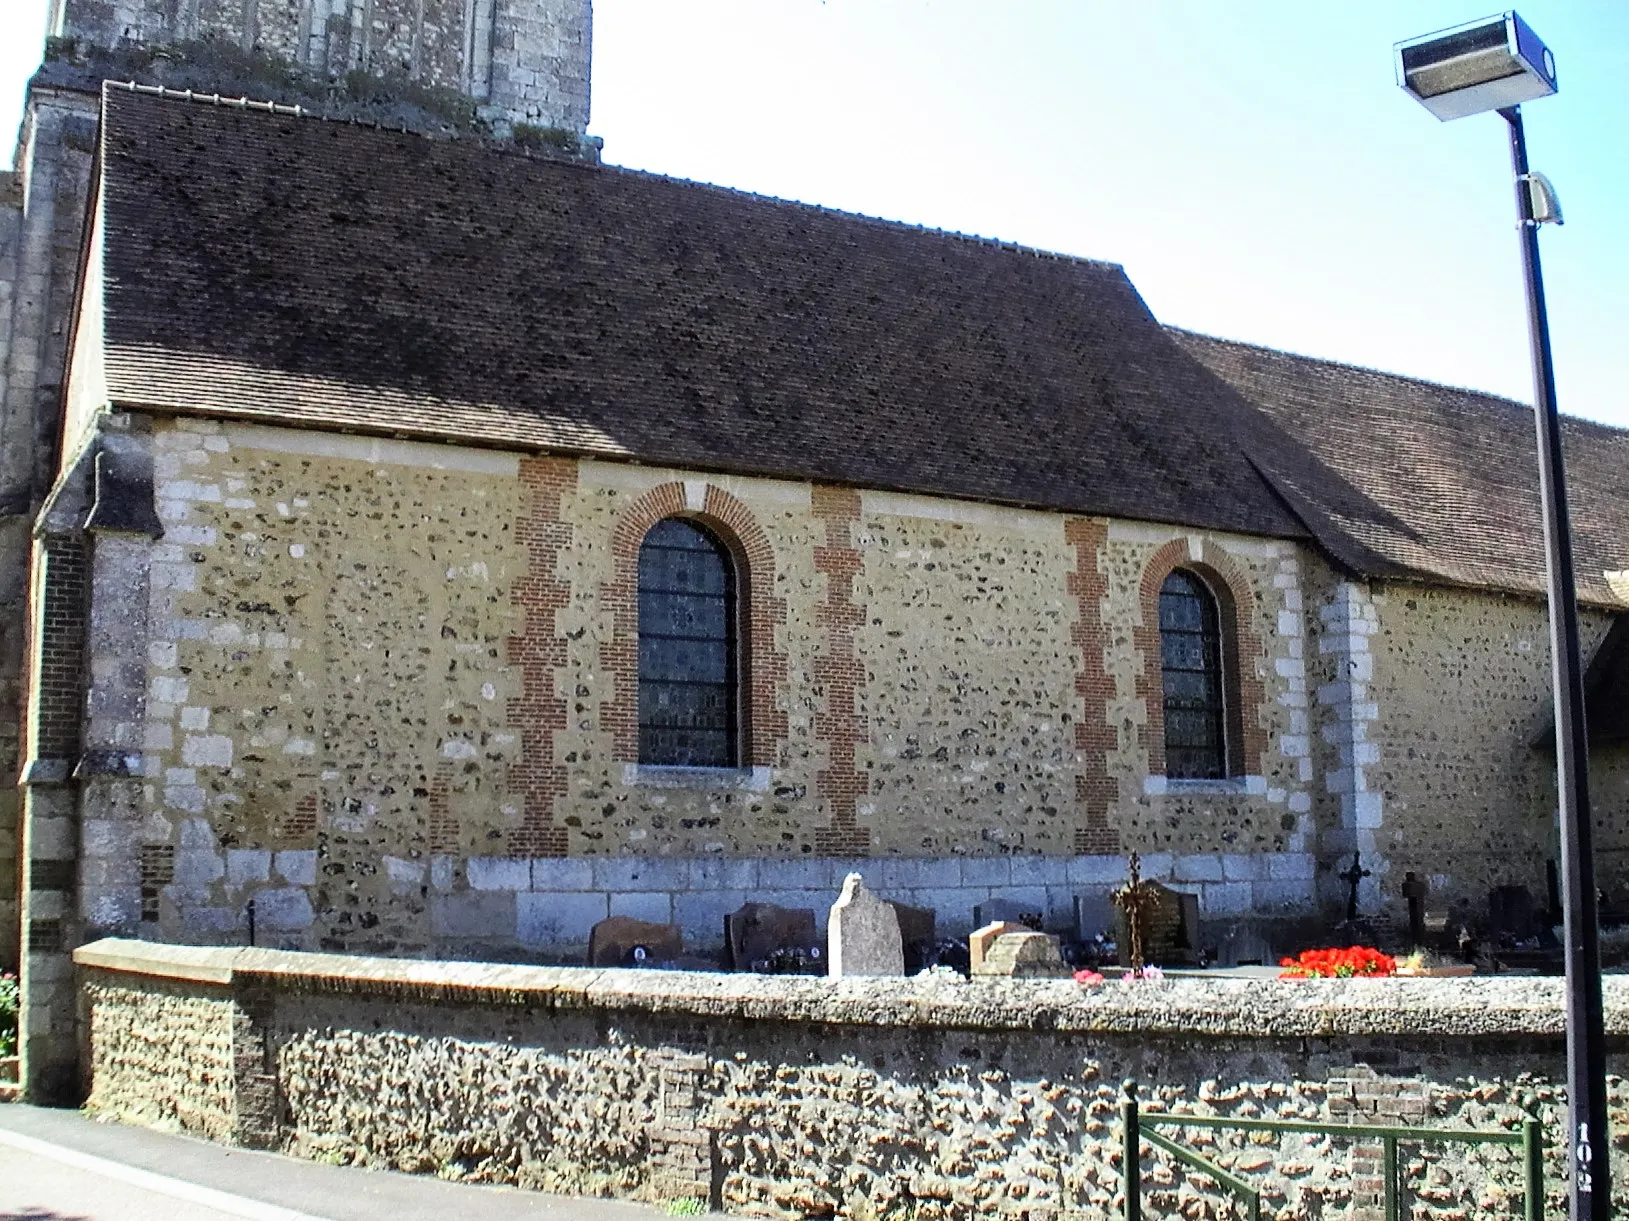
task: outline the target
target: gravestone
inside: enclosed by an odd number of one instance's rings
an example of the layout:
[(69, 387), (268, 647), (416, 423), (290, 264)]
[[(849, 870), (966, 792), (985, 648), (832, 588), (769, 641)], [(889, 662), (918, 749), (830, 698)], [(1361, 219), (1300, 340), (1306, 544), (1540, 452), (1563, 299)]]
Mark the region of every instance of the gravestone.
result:
[(975, 928), (983, 927), (993, 922), (1002, 921), (1021, 924), (1035, 931), (1041, 928), (1045, 913), (1032, 903), (1025, 903), (998, 896), (983, 901), (974, 907), (973, 918)]
[[(1176, 891), (1152, 881), (1144, 881), (1151, 897), (1144, 907), (1143, 955), (1146, 963), (1163, 966), (1199, 965), (1200, 959), (1198, 896)], [(1116, 939), (1120, 948), (1122, 965), (1126, 965), (1126, 948), (1131, 944), (1129, 926), (1123, 909), (1117, 914)]]
[(1413, 871), (1407, 871), (1401, 889), (1407, 905), (1410, 945), (1416, 948), (1425, 946), (1426, 928), (1425, 901), (1429, 894), (1429, 885)]
[(807, 908), (786, 908), (771, 903), (747, 902), (740, 908), (724, 917), (724, 926), (727, 970), (787, 973), (807, 968), (799, 964), (818, 964), (822, 954), (814, 910)]
[(682, 933), (678, 926), (641, 921), (627, 916), (612, 916), (595, 924), (591, 930), (587, 961), (593, 967), (651, 966), (675, 962), (682, 954)]
[(915, 974), (926, 968), (935, 954), (936, 940), (936, 911), (932, 908), (923, 908), (888, 900), (899, 921), (906, 970), (907, 974)]
[(984, 974), (982, 967), (987, 955), (989, 947), (1003, 934), (1031, 931), (1026, 926), (1011, 922), (996, 921), (976, 929), (969, 937), (968, 945), (969, 953), (969, 973), (975, 975)]
[(1525, 887), (1518, 885), (1505, 885), (1494, 888), (1489, 894), (1489, 932), (1495, 944), (1505, 945), (1529, 940), (1537, 937), (1540, 926), (1534, 901)]
[(1024, 931), (1002, 933), (987, 946), (977, 975), (1019, 978), (1068, 978), (1073, 972), (1062, 960), (1057, 938), (1026, 928)]
[(1278, 961), (1267, 938), (1260, 929), (1249, 925), (1239, 925), (1223, 941), (1220, 953), (1220, 965), (1227, 967), (1250, 966), (1275, 966)]
[(1073, 900), (1075, 937), (1081, 942), (1090, 943), (1100, 936), (1114, 936), (1117, 909), (1107, 894), (1075, 895)]
[(828, 971), (831, 978), (863, 976), (900, 976), (904, 974), (904, 961), (899, 919), (893, 907), (866, 888), (860, 873), (849, 873), (840, 896), (830, 910), (828, 924)]

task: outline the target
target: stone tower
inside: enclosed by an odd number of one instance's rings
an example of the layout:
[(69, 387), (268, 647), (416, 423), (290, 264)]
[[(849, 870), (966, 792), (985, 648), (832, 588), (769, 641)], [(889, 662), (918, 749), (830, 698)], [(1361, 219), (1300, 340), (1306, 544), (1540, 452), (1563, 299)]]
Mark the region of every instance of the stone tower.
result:
[[(596, 158), (599, 142), (588, 136), (591, 0), (35, 0), (51, 5), (42, 64), (30, 83), (14, 167), (0, 176), (0, 778), (0, 969), (14, 970), (29, 949), (49, 957), (80, 933), (53, 906), (72, 912), (79, 880), (54, 867), (79, 833), (73, 815), (75, 736), (81, 709), (22, 708), (29, 623), (44, 610), (29, 605), (29, 571), (36, 551), (34, 528), (58, 470), (61, 402), (97, 134), (101, 82), (112, 79), (300, 105), (315, 112), (431, 132), (537, 143), (560, 155)], [(17, 883), (27, 861), (33, 897), (25, 947)], [(26, 822), (32, 842), (19, 843)]]

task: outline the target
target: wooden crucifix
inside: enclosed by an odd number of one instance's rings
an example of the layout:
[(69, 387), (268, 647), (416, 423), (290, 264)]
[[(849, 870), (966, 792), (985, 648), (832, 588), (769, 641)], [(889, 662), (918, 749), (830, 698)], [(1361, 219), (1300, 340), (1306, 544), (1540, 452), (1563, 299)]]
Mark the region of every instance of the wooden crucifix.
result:
[(1140, 856), (1135, 851), (1130, 854), (1128, 865), (1128, 884), (1110, 894), (1111, 901), (1125, 913), (1129, 944), (1127, 948), (1128, 966), (1133, 973), (1141, 972), (1145, 966), (1144, 959), (1146, 929), (1149, 910), (1158, 902), (1158, 893), (1154, 883), (1140, 878)]
[(1358, 919), (1358, 902), (1359, 886), (1362, 879), (1372, 876), (1372, 871), (1361, 868), (1360, 853), (1354, 852), (1353, 862), (1349, 869), (1335, 875), (1348, 883), (1349, 891), (1346, 919), (1349, 923)]

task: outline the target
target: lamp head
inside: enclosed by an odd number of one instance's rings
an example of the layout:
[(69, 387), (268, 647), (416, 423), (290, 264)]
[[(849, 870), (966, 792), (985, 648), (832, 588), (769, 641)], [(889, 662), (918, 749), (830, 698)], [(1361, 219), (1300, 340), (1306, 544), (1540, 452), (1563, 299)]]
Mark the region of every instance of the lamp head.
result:
[(1514, 10), (1396, 44), (1395, 53), (1398, 84), (1437, 117), (1444, 121), (1519, 104), (1557, 92), (1555, 65), (1551, 52)]

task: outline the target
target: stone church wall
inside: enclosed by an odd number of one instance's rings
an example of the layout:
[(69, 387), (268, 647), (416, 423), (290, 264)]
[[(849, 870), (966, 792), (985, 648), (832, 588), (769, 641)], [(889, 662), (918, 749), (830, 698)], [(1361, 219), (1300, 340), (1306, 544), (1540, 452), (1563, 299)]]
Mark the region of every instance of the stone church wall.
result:
[[(680, 922), (701, 945), (716, 941), (722, 914), (752, 896), (823, 907), (854, 863), (895, 897), (936, 907), (948, 928), (965, 927), (974, 903), (1003, 892), (1067, 920), (1074, 894), (1106, 891), (1123, 873), (1123, 853), (1139, 848), (1151, 874), (1200, 893), (1208, 916), (1311, 911), (1315, 866), (1299, 578), (1307, 558), (1292, 545), (879, 493), (194, 421), (157, 422), (153, 436), (160, 540), (152, 544), (139, 723), (96, 730), (110, 742), (141, 743), (143, 817), (116, 833), (87, 808), (87, 843), (144, 862), (140, 887), (115, 885), (101, 908), (169, 940), (241, 939), (254, 898), (259, 936), (274, 943), (410, 953), (458, 944), (473, 952), (537, 952), (581, 943), (594, 920), (615, 912)], [(633, 567), (645, 528), (670, 512), (697, 512), (739, 549), (750, 690), (744, 766), (733, 773), (642, 767), (636, 762)], [(1249, 772), (1228, 782), (1169, 782), (1152, 771), (1147, 702), (1157, 687), (1158, 648), (1145, 586), (1174, 563), (1194, 563), (1231, 584), (1237, 600)]]
[[(1548, 614), (1542, 603), (1492, 594), (1389, 584), (1374, 593), (1374, 762), (1368, 769), (1368, 784), (1384, 798), (1384, 826), (1378, 836), (1388, 872), (1387, 889), (1394, 897), (1405, 872), (1412, 869), (1432, 884), (1433, 903), (1467, 918), (1483, 917), (1489, 888), (1519, 883), (1542, 901), (1546, 895), (1545, 860), (1558, 858), (1554, 749), (1535, 749), (1533, 743), (1552, 722)], [(1599, 747), (1591, 753), (1597, 877), (1611, 902), (1622, 903), (1629, 825), (1629, 752), (1622, 747)], [(1581, 627), (1586, 660), (1610, 627), (1607, 614), (1585, 610)]]

